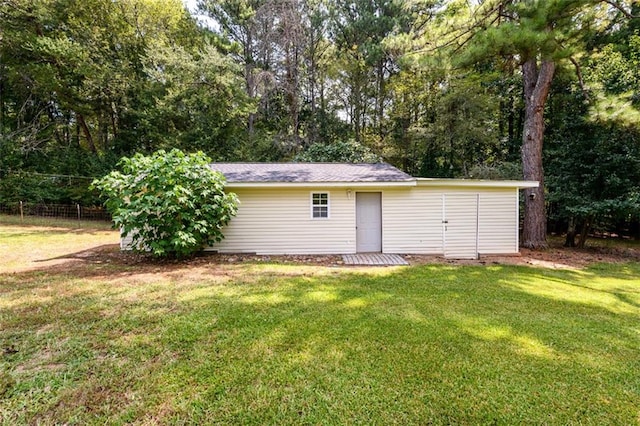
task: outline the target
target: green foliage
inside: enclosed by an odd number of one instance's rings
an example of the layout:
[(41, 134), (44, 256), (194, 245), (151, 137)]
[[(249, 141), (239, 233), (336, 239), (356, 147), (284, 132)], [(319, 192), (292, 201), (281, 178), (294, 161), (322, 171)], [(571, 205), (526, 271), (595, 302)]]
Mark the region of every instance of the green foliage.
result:
[(120, 3), (107, 0), (89, 0), (78, 2), (44, 0), (36, 2), (17, 0), (13, 4), (1, 3), (0, 10), (3, 37), (0, 52), (7, 67), (7, 84), (12, 90), (6, 100), (8, 116), (17, 131), (30, 127), (33, 131), (26, 134), (22, 145), (33, 149), (35, 143), (66, 145), (74, 142), (94, 154), (111, 148), (118, 138), (130, 106), (140, 94), (145, 77), (141, 64), (147, 53), (162, 45), (180, 44), (185, 34), (190, 34), (190, 45), (195, 50), (199, 45), (195, 24), (187, 19), (180, 0), (134, 0)]
[(489, 96), (482, 92), (482, 87), (474, 83), (472, 79), (454, 82), (445, 90), (438, 94), (438, 101), (435, 107), (435, 117), (431, 123), (427, 123), (424, 129), (426, 142), (426, 159), (431, 159), (438, 170), (422, 170), (427, 174), (434, 173), (439, 175), (451, 173), (453, 176), (468, 175), (471, 167), (476, 163), (483, 163), (492, 159), (493, 152), (497, 151), (496, 146), (500, 140), (497, 136), (498, 124), (496, 118), (495, 104)]
[[(558, 227), (581, 228), (581, 239), (579, 244), (583, 245), (590, 229), (637, 236), (640, 218), (640, 112), (638, 108), (638, 85), (640, 81), (640, 38), (632, 20), (613, 31), (603, 31), (593, 39), (589, 50), (580, 62), (583, 72), (583, 80), (579, 85), (571, 81), (572, 75), (561, 75), (554, 86), (547, 125), (548, 145), (545, 150), (545, 158), (551, 217)], [(566, 243), (570, 245), (574, 242), (569, 238)]]
[(304, 107), (301, 112), (301, 129), (305, 136), (306, 142), (310, 145), (317, 143), (330, 143), (339, 142), (343, 140), (353, 138), (353, 133), (350, 124), (339, 117), (331, 111), (318, 109), (314, 112), (308, 107)]
[(403, 8), (401, 3), (393, 0), (351, 0), (334, 2), (330, 8), (331, 23), (330, 28), (336, 48), (336, 57), (339, 61), (341, 89), (348, 100), (349, 108), (346, 109), (357, 142), (364, 142), (365, 131), (375, 132), (380, 139), (383, 135), (385, 128), (385, 105), (392, 96), (387, 87), (391, 76), (400, 71), (384, 44), (386, 38), (409, 26), (410, 16)]
[[(585, 79), (594, 93), (595, 97), (590, 110), (590, 121), (597, 123), (608, 122), (615, 125), (637, 126), (640, 122), (640, 30), (635, 30), (639, 33), (624, 37), (616, 43), (611, 43), (600, 46), (592, 52), (585, 60)], [(625, 32), (623, 28), (621, 32)]]
[(133, 248), (149, 250), (157, 257), (186, 257), (223, 239), (222, 229), (236, 213), (238, 200), (235, 194), (224, 192), (225, 180), (221, 173), (212, 171), (208, 165), (210, 161), (202, 152), (187, 155), (176, 148), (168, 152), (161, 150), (149, 156), (137, 154), (130, 158), (123, 158), (120, 162), (121, 171), (114, 171), (91, 184), (108, 198), (106, 205), (123, 236), (133, 235)]
[(548, 181), (550, 200), (559, 206), (557, 213), (565, 218), (574, 217), (580, 220), (598, 220), (609, 229), (619, 220), (624, 220), (632, 216), (636, 220), (640, 218), (640, 133), (636, 130), (621, 128), (605, 128), (586, 123), (571, 128), (571, 134), (564, 134), (562, 140), (550, 140), (550, 146), (547, 151), (549, 168)]
[[(124, 156), (178, 148), (187, 152), (200, 151), (217, 161), (333, 161), (388, 161), (413, 175), (435, 177), (517, 178), (519, 171), (513, 164), (520, 157), (525, 117), (522, 64), (527, 58), (554, 61), (559, 84), (554, 93), (582, 88), (590, 97), (575, 96), (560, 107), (545, 108), (547, 136), (554, 138), (545, 160), (554, 215), (565, 217), (592, 207), (600, 212), (629, 211), (623, 204), (635, 199), (628, 179), (605, 187), (621, 191), (618, 198), (609, 191), (601, 203), (590, 195), (606, 171), (590, 165), (629, 144), (628, 153), (613, 161), (620, 170), (632, 170), (637, 159), (635, 135), (640, 121), (640, 19), (628, 19), (623, 9), (638, 17), (640, 6), (632, 1), (611, 2), (553, 0), (534, 2), (449, 0), (445, 2), (378, 0), (198, 0), (199, 12), (210, 16), (217, 25), (200, 28), (180, 0), (13, 0), (0, 2), (0, 200), (96, 203), (96, 195), (87, 191), (83, 180), (61, 179), (55, 175), (93, 177), (105, 175)], [(581, 177), (574, 176), (575, 158), (583, 162)], [(600, 148), (606, 137), (611, 128), (611, 150)], [(585, 200), (582, 208), (573, 205), (577, 199)]]
[[(450, 177), (469, 176), (471, 168), (479, 164), (491, 164), (507, 160), (508, 150), (504, 145), (505, 138), (500, 137), (502, 125), (496, 85), (492, 76), (473, 72), (442, 77), (428, 72), (402, 72), (392, 83), (392, 87), (401, 102), (394, 104), (392, 115), (394, 133), (387, 139), (384, 154), (391, 162), (399, 165), (411, 174), (428, 177)], [(415, 114), (415, 110), (424, 111), (421, 115)], [(420, 89), (426, 84), (430, 85), (427, 89)]]
[(496, 2), (483, 2), (475, 4), (468, 9), (463, 6), (456, 30), (454, 25), (449, 28), (448, 39), (440, 41), (456, 49), (464, 46), (463, 50), (456, 51), (452, 56), (455, 62), (466, 64), (476, 63), (487, 57), (510, 57), (517, 56), (519, 61), (524, 62), (530, 59), (560, 61), (569, 57), (581, 48), (581, 43), (591, 35), (594, 29), (594, 19), (600, 19), (606, 23), (606, 16), (596, 16), (592, 9), (598, 4), (598, 0), (577, 1), (551, 0), (532, 2), (519, 2), (500, 0)]
[(0, 203), (4, 204), (22, 201), (32, 203), (74, 203), (79, 202), (84, 205), (90, 205), (95, 204), (96, 198), (87, 188), (87, 180), (83, 178), (76, 178), (60, 175), (50, 175), (25, 171), (8, 174), (0, 179)]
[[(49, 174), (77, 175), (91, 177), (100, 176), (112, 169), (120, 157), (167, 147), (177, 147), (214, 153), (226, 158), (234, 158), (250, 105), (244, 97), (237, 67), (209, 44), (215, 42), (186, 12), (181, 0), (133, 0), (122, 2), (107, 0), (65, 1), (53, 0), (0, 2), (0, 26), (2, 33), (0, 44), (0, 174), (18, 170)], [(87, 198), (87, 194), (74, 194), (72, 198)], [(51, 201), (66, 202), (63, 192), (59, 198)]]
[(470, 169), (468, 177), (475, 179), (502, 180), (518, 180), (522, 179), (522, 167), (520, 163), (514, 162), (498, 162), (498, 163), (491, 165), (484, 164), (475, 166)]
[(588, 112), (589, 105), (582, 102), (582, 93), (577, 90), (563, 89), (559, 84), (550, 106), (551, 117), (547, 134), (548, 143), (544, 153), (547, 166), (547, 184), (553, 219), (563, 221), (574, 219), (579, 223), (587, 223), (603, 230), (615, 230), (619, 222), (640, 221), (640, 131), (637, 127), (609, 121), (593, 122)]
[[(487, 2), (466, 2), (453, 0), (444, 3), (444, 7), (437, 13), (439, 19), (424, 32), (426, 41), (434, 44), (449, 55), (451, 62), (464, 66), (474, 65), (490, 59), (501, 59), (518, 64), (523, 80), (524, 107), (522, 154), (523, 174), (525, 179), (541, 181), (540, 187), (526, 191), (533, 195), (525, 205), (522, 244), (531, 248), (546, 248), (546, 211), (544, 185), (544, 170), (542, 157), (545, 107), (556, 71), (567, 64), (577, 65), (576, 57), (587, 50), (587, 46), (600, 29), (606, 32), (617, 26), (620, 15), (629, 7), (628, 1), (616, 5), (598, 0), (572, 1), (563, 0), (529, 1), (518, 1), (502, 0)], [(438, 29), (436, 38), (427, 30), (434, 27)]]
[(160, 147), (175, 147), (183, 149), (200, 150), (211, 156), (217, 156), (216, 160), (238, 158), (237, 152), (241, 150), (243, 140), (240, 132), (244, 131), (244, 124), (248, 115), (254, 109), (250, 100), (243, 91), (238, 67), (229, 58), (222, 55), (211, 46), (207, 46), (197, 55), (190, 54), (186, 49), (178, 47), (159, 47), (150, 53), (146, 61), (146, 70), (154, 87), (154, 107), (147, 116), (151, 125), (148, 129)]
[[(16, 152), (7, 158), (0, 158), (0, 203), (12, 203), (20, 201), (31, 203), (60, 203), (64, 204), (79, 203), (85, 206), (100, 205), (102, 201), (96, 191), (89, 190), (87, 183), (96, 177), (103, 175), (109, 171), (117, 161), (113, 159), (111, 153), (99, 156), (87, 155), (81, 148), (74, 146), (60, 147), (56, 148), (52, 145), (23, 156)], [(6, 138), (6, 146), (15, 148), (15, 142)]]
[(293, 161), (304, 162), (336, 162), (359, 163), (377, 163), (383, 161), (380, 157), (374, 153), (367, 147), (352, 140), (340, 141), (332, 143), (317, 143), (310, 146), (304, 151), (294, 157)]

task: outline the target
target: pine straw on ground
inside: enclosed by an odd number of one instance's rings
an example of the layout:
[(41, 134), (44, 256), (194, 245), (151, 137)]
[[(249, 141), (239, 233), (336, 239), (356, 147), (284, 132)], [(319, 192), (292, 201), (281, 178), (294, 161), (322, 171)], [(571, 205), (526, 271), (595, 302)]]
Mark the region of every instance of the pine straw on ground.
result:
[[(563, 247), (559, 241), (551, 241), (548, 250), (533, 250), (521, 248), (519, 254), (511, 255), (481, 255), (478, 260), (456, 259), (447, 259), (441, 256), (408, 254), (401, 255), (412, 265), (437, 264), (460, 265), (529, 265), (557, 269), (582, 269), (596, 263), (622, 263), (632, 261), (640, 261), (640, 246), (620, 244), (593, 245), (583, 249)], [(335, 267), (345, 267), (341, 255), (267, 255), (245, 254), (224, 254), (209, 252), (203, 252), (190, 259), (159, 260), (144, 254), (120, 251), (118, 245), (107, 245), (74, 254), (74, 258), (94, 263), (106, 263), (116, 265), (134, 265), (139, 267), (172, 269), (187, 266), (201, 266), (214, 264), (271, 263), (313, 265)]]

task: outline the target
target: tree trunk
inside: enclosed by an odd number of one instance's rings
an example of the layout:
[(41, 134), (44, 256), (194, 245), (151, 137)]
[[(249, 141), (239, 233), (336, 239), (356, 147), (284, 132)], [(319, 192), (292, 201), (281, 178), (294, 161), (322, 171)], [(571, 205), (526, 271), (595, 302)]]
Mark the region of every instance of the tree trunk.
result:
[(383, 136), (383, 131), (384, 107), (385, 87), (384, 64), (384, 60), (378, 61), (377, 70), (378, 85), (377, 89), (376, 112), (376, 127), (378, 135), (382, 140)]
[(298, 47), (291, 43), (290, 49), (287, 49), (287, 53), (285, 61), (287, 71), (286, 71), (289, 111), (291, 127), (291, 131), (294, 141), (296, 150), (300, 148), (300, 109), (299, 105), (300, 93), (299, 76), (298, 72), (299, 64), (299, 54)]
[(586, 240), (589, 232), (591, 228), (591, 226), (593, 219), (590, 217), (586, 217), (584, 220), (581, 231), (580, 235), (580, 239), (578, 243), (577, 247), (581, 249), (585, 247)]
[(309, 146), (314, 144), (318, 139), (318, 123), (316, 93), (316, 89), (317, 79), (316, 75), (317, 71), (316, 58), (316, 46), (313, 41), (313, 37), (311, 37), (310, 48), (310, 58), (308, 74), (309, 78), (310, 99), (309, 99), (311, 110), (311, 118), (309, 121), (309, 128), (307, 142)]
[(546, 216), (544, 190), (544, 177), (542, 157), (544, 126), (544, 108), (549, 92), (555, 69), (555, 64), (548, 60), (543, 60), (539, 68), (535, 58), (527, 60), (522, 66), (525, 102), (525, 117), (522, 152), (523, 175), (524, 179), (539, 182), (539, 188), (529, 188), (525, 190), (525, 201), (522, 245), (528, 248), (543, 249), (548, 247), (546, 239)]
[(564, 247), (574, 247), (576, 246), (575, 242), (576, 232), (577, 234), (575, 217), (572, 216), (569, 220), (569, 221)]
[(356, 81), (352, 89), (352, 97), (353, 113), (352, 120), (354, 132), (356, 142), (361, 143), (361, 132), (362, 126), (361, 119), (362, 109), (361, 100), (360, 85), (359, 81)]
[(64, 143), (63, 139), (60, 134), (55, 106), (53, 101), (49, 101), (46, 108), (50, 123), (53, 124), (53, 130), (56, 142), (57, 141), (59, 145)]
[(83, 115), (79, 113), (76, 113), (76, 117), (82, 131), (87, 141), (88, 146), (92, 153), (96, 153), (97, 151), (93, 138), (86, 122)]
[(109, 102), (110, 106), (109, 110), (110, 116), (110, 120), (112, 128), (113, 137), (117, 139), (118, 133), (119, 121), (117, 105), (115, 102)]
[[(253, 100), (256, 98), (255, 88), (254, 61), (252, 47), (253, 42), (252, 29), (247, 27), (247, 40), (244, 46), (244, 72), (246, 92), (250, 99)], [(247, 125), (247, 129), (250, 136), (254, 135), (255, 118), (256, 114), (254, 112), (250, 112), (248, 116)]]
[(0, 136), (4, 135), (4, 120), (5, 112), (4, 114), (5, 109), (4, 92), (4, 73), (5, 75), (4, 67), (0, 60)]
[(636, 219), (632, 219), (629, 228), (631, 237), (636, 240), (640, 240), (640, 220)]

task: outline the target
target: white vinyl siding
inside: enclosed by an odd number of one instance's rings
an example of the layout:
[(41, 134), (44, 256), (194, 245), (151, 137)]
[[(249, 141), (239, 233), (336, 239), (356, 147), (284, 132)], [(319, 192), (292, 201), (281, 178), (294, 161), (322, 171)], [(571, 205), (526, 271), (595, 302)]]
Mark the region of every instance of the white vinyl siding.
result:
[(401, 189), (385, 189), (383, 197), (383, 251), (387, 253), (407, 253), (445, 255), (443, 197), (449, 195), (450, 201), (449, 220), (464, 221), (460, 225), (468, 235), (449, 235), (449, 249), (454, 257), (475, 257), (472, 253), (468, 253), (470, 247), (475, 252), (476, 236), (478, 241), (477, 250), (479, 254), (510, 254), (518, 252), (518, 190), (514, 188), (470, 188), (458, 189), (450, 187), (420, 187)]
[(337, 189), (329, 191), (312, 191), (316, 193), (328, 193), (331, 201), (330, 218), (320, 220), (314, 219), (310, 213), (310, 189), (299, 188), (266, 189), (238, 188), (233, 190), (238, 195), (240, 202), (238, 213), (223, 230), (225, 238), (209, 249), (229, 253), (286, 254), (330, 254), (355, 253), (355, 203), (353, 196), (349, 199), (346, 189)]
[(501, 190), (484, 191), (480, 193), (479, 206), (479, 233), (478, 237), (479, 245), (478, 250), (480, 254), (511, 254), (519, 252), (518, 242), (519, 222), (518, 189), (507, 189)]
[[(129, 232), (125, 238), (122, 238), (122, 227), (120, 230), (121, 239), (120, 240), (120, 249), (124, 251), (134, 250), (133, 240), (134, 236), (139, 232), (136, 230)], [(137, 249), (145, 250), (149, 248), (139, 242), (138, 241), (138, 245)]]
[(415, 188), (385, 189), (383, 193), (383, 252), (391, 253), (438, 254), (442, 254), (442, 201), (441, 192), (419, 187)]
[[(326, 189), (304, 188), (233, 188), (240, 200), (238, 213), (223, 231), (225, 239), (208, 249), (226, 253), (291, 254), (350, 254), (356, 252), (356, 189), (346, 187)], [(457, 236), (463, 244), (473, 244), (474, 250), (476, 236), (478, 240), (477, 250), (479, 254), (509, 254), (518, 252), (518, 191), (515, 187), (495, 188), (458, 188), (450, 186), (420, 186), (413, 187), (370, 187), (365, 191), (382, 192), (382, 253), (426, 254), (445, 255), (443, 216), (443, 196), (461, 194), (458, 198), (473, 201), (468, 207), (465, 201), (455, 207), (468, 221), (463, 229), (469, 230), (468, 235)], [(330, 206), (329, 218), (313, 219), (313, 193), (327, 193)], [(477, 202), (477, 215), (464, 214), (464, 210), (474, 209)], [(124, 249), (131, 240), (127, 238), (120, 243)]]
[[(512, 254), (518, 252), (518, 192), (512, 188), (484, 188), (475, 191), (471, 190), (459, 191), (446, 191), (445, 194), (469, 194), (463, 197), (468, 198), (467, 202), (461, 202), (451, 205), (447, 215), (454, 215), (467, 222), (463, 225), (468, 232), (468, 239), (458, 233), (458, 241), (453, 242), (457, 247), (447, 244), (453, 253), (451, 257), (468, 257), (468, 252), (477, 237), (477, 252), (479, 255), (498, 254)], [(477, 230), (477, 236), (473, 231), (474, 226)], [(449, 239), (446, 243), (453, 243)], [(467, 213), (460, 211), (466, 209)]]
[(123, 250), (131, 250), (133, 247), (132, 241), (133, 239), (133, 233), (130, 232), (126, 237), (122, 237), (122, 231), (121, 229), (120, 249)]

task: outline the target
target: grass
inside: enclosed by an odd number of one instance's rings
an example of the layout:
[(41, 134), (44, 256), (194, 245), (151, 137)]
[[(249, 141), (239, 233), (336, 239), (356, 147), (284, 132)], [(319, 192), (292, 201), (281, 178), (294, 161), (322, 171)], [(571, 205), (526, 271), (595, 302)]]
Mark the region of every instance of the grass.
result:
[[(81, 257), (93, 237), (94, 246), (118, 242), (113, 231), (28, 227), (0, 224), (0, 244), (10, 252), (20, 252), (26, 244), (46, 245), (60, 263), (42, 265), (35, 254), (29, 267), (8, 263), (5, 255), (0, 261), (0, 366), (6, 385), (0, 379), (0, 423), (5, 424), (201, 424), (617, 424), (640, 424), (640, 263), (598, 264), (583, 270), (553, 270), (515, 266), (434, 266), (356, 269), (257, 263), (228, 265), (202, 261), (184, 265), (132, 264), (109, 262), (99, 256)], [(69, 241), (78, 239), (78, 247), (72, 250)]]
[(8, 215), (0, 214), (0, 225), (11, 226), (9, 225), (14, 225), (22, 227), (32, 227), (34, 226), (52, 228), (96, 230), (112, 230), (112, 222), (104, 221), (92, 221), (60, 218), (32, 216), (24, 216), (24, 219), (16, 215)]
[(0, 215), (0, 273), (44, 267), (69, 262), (71, 254), (88, 250), (104, 245), (118, 243), (118, 232), (111, 229), (111, 223), (105, 222), (84, 221), (35, 217), (25, 217), (23, 221), (17, 216)]

